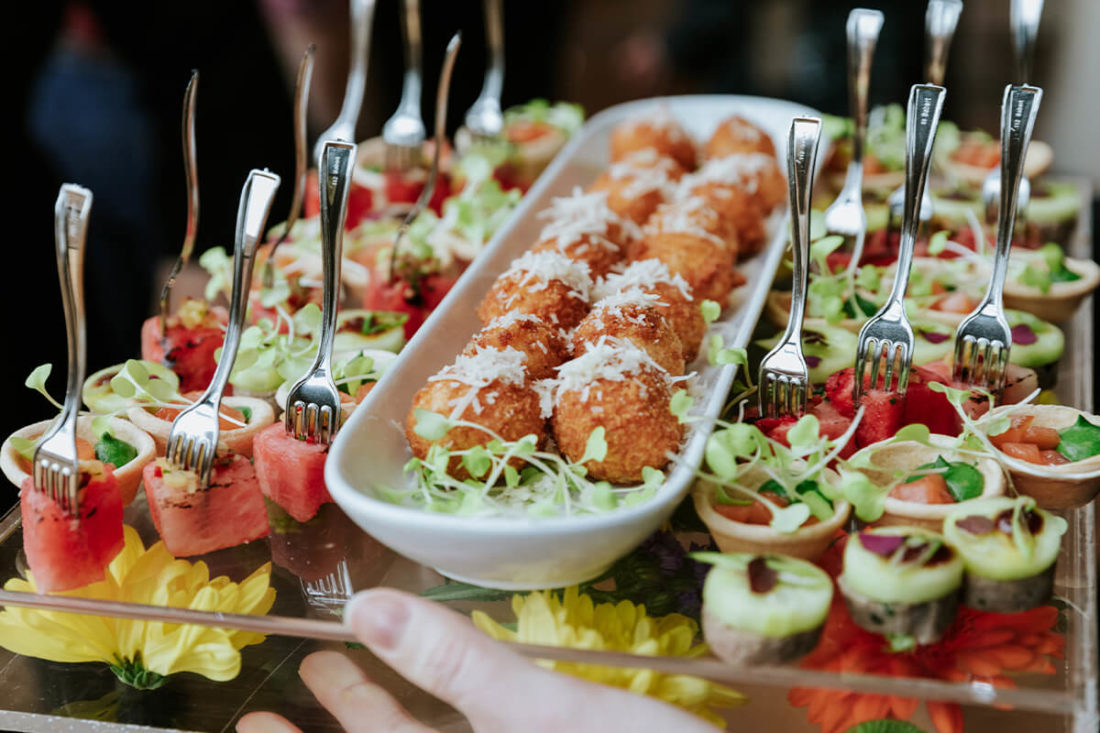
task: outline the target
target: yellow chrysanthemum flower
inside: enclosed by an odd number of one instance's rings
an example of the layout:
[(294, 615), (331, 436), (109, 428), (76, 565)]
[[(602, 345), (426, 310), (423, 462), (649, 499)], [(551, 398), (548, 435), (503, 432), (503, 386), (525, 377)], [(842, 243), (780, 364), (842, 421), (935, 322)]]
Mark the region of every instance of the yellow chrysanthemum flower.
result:
[[(240, 648), (264, 641), (264, 634), (227, 629), (76, 614), (53, 611), (9, 607), (0, 613), (0, 646), (18, 654), (61, 662), (107, 662), (122, 681), (144, 690), (161, 686), (168, 675), (188, 671), (219, 681), (235, 678), (240, 670)], [(104, 580), (59, 595), (231, 613), (265, 615), (273, 605), (276, 590), (270, 587), (271, 563), (265, 564), (238, 585), (224, 576), (210, 579), (206, 563), (175, 559), (159, 541), (147, 550), (135, 529), (124, 525), (125, 546), (109, 565)], [(32, 576), (27, 580), (12, 578), (4, 585), (5, 590), (37, 593)]]
[[(549, 591), (513, 595), (512, 604), (517, 620), (516, 631), (505, 628), (480, 611), (474, 611), (472, 616), (474, 624), (496, 639), (529, 643), (650, 655), (697, 657), (707, 653), (707, 645), (694, 643), (698, 630), (697, 622), (677, 613), (655, 618), (647, 615), (644, 606), (625, 601), (595, 605), (588, 595), (579, 593), (575, 586), (565, 590), (561, 597)], [(665, 674), (650, 670), (599, 666), (555, 661), (539, 660), (541, 666), (575, 676), (654, 697), (683, 708), (721, 727), (725, 727), (725, 721), (711, 709), (737, 706), (747, 702), (747, 698), (736, 690), (692, 676)]]

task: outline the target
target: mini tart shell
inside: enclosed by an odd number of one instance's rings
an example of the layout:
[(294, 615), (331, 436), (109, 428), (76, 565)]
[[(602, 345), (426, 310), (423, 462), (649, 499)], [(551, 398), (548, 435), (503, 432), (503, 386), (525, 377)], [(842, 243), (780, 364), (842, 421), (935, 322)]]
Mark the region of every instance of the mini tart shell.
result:
[(1005, 307), (1030, 313), (1050, 323), (1060, 323), (1068, 320), (1073, 316), (1083, 300), (1091, 294), (1100, 284), (1100, 265), (1090, 260), (1066, 258), (1064, 262), (1065, 268), (1081, 276), (1077, 281), (1051, 283), (1049, 291), (1044, 294), (1037, 288), (1025, 285), (1014, 280), (1006, 280), (1004, 287), (1004, 303)]
[[(846, 501), (841, 499), (834, 501), (834, 515), (828, 519), (812, 525), (805, 525), (790, 533), (780, 532), (768, 526), (733, 521), (719, 514), (715, 508), (716, 484), (708, 480), (697, 480), (691, 491), (695, 508), (700, 518), (705, 524), (722, 552), (746, 552), (760, 555), (773, 554), (787, 555), (814, 562), (821, 557), (828, 548), (836, 532), (848, 519), (852, 506)], [(769, 477), (761, 471), (752, 471), (742, 478), (741, 486), (754, 490), (765, 484)]]
[[(1042, 509), (1065, 509), (1083, 506), (1093, 500), (1100, 491), (1100, 455), (1077, 461), (1055, 466), (1043, 466), (1013, 459), (998, 450), (998, 460), (1008, 471), (1014, 486), (1019, 493), (1033, 497)], [(1033, 417), (1033, 425), (1061, 430), (1073, 424), (1080, 414), (1095, 424), (1100, 424), (1100, 417), (1069, 407), (1053, 405), (1028, 405), (1024, 406), (1012, 406), (1012, 414)], [(990, 414), (995, 415), (1009, 407), (1004, 406), (993, 409)]]
[(815, 628), (786, 636), (772, 637), (733, 627), (720, 619), (704, 605), (701, 614), (701, 623), (704, 637), (710, 650), (723, 661), (731, 665), (752, 664), (780, 664), (794, 661), (810, 653), (818, 645), (824, 626), (824, 622)]
[[(150, 434), (126, 420), (112, 417), (109, 422), (111, 434), (134, 447), (138, 451), (136, 457), (124, 466), (116, 468), (114, 472), (124, 507), (132, 502), (140, 485), (143, 467), (156, 457), (156, 444)], [(21, 457), (10, 442), (12, 437), (34, 439), (42, 435), (52, 424), (52, 419), (29, 425), (14, 432), (0, 447), (0, 467), (6, 478), (18, 487), (29, 476), (21, 467)], [(94, 444), (96, 440), (91, 425), (95, 416), (85, 415), (77, 418), (77, 436)]]
[[(879, 449), (873, 460), (877, 466), (914, 472), (919, 466), (934, 462), (939, 456), (952, 461), (950, 446), (955, 442), (953, 437), (932, 434), (930, 441), (944, 450), (923, 445), (914, 441), (902, 441)], [(898, 499), (887, 496), (885, 500), (885, 511), (880, 519), (870, 523), (874, 526), (889, 526), (893, 525), (916, 526), (938, 532), (942, 532), (943, 522), (948, 512), (964, 502), (945, 504), (926, 504)], [(1004, 468), (993, 458), (979, 458), (976, 466), (985, 481), (980, 499), (1005, 495)], [(889, 480), (889, 470), (859, 469), (873, 481)], [(960, 457), (963, 461), (970, 462), (964, 457)], [(874, 444), (865, 450), (875, 448)]]
[[(251, 409), (251, 416), (246, 426), (230, 430), (222, 429), (219, 435), (219, 442), (224, 444), (229, 451), (251, 458), (253, 440), (259, 432), (274, 422), (275, 417), (273, 408), (268, 400), (238, 395), (223, 397), (223, 404), (230, 407)], [(161, 457), (165, 456), (167, 443), (173, 422), (156, 417), (141, 406), (133, 406), (127, 412), (128, 419), (135, 425), (151, 435), (156, 444), (156, 455)]]
[[(1029, 179), (1033, 179), (1043, 174), (1050, 166), (1053, 160), (1053, 151), (1050, 145), (1042, 141), (1032, 140), (1029, 145), (1023, 167), (1023, 175)], [(962, 163), (950, 157), (944, 164), (949, 178), (965, 182), (980, 187), (991, 170), (996, 169)]]

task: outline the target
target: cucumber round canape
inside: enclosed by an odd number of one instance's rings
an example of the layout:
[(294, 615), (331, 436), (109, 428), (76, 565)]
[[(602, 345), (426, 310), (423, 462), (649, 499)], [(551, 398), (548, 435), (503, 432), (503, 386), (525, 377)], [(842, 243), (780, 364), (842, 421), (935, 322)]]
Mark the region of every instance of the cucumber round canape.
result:
[(1065, 242), (1075, 228), (1082, 199), (1081, 194), (1074, 183), (1044, 181), (1032, 185), (1029, 203), (1026, 209), (1026, 219), (1038, 227), (1041, 241)]
[[(856, 333), (839, 326), (830, 325), (823, 319), (806, 319), (803, 332), (803, 349), (810, 377), (810, 381), (815, 384), (823, 384), (831, 374), (851, 366), (853, 355), (856, 351), (858, 337)], [(757, 343), (766, 349), (774, 347), (780, 337), (778, 334), (772, 338)]]
[(384, 350), (396, 353), (405, 345), (404, 323), (407, 319), (407, 314), (357, 309), (350, 309), (341, 312), (338, 316), (333, 348), (335, 353), (351, 352), (366, 349)]
[[(82, 390), (82, 397), (85, 404), (94, 414), (111, 414), (119, 412), (135, 404), (135, 400), (130, 397), (125, 397), (116, 392), (111, 381), (129, 365), (124, 363), (114, 365), (95, 372), (85, 380)], [(166, 385), (165, 392), (172, 394), (177, 393), (179, 386), (179, 377), (166, 367), (156, 362), (134, 360), (150, 380), (161, 380)]]
[(850, 535), (845, 548), (843, 568), (838, 583), (853, 621), (866, 630), (885, 635), (911, 637), (916, 644), (927, 644), (938, 640), (952, 623), (956, 613), (964, 569), (962, 558), (938, 533), (914, 527), (890, 526), (863, 530)]
[(705, 639), (716, 655), (730, 664), (771, 664), (792, 661), (810, 652), (817, 644), (832, 601), (833, 585), (829, 576), (820, 568), (807, 561), (781, 555), (697, 553), (692, 557), (713, 565), (707, 576), (703, 591), (702, 625)]
[(1044, 605), (1052, 595), (1056, 560), (1061, 546), (1061, 538), (1067, 528), (1065, 520), (1038, 508), (1034, 499), (1027, 497), (1012, 498), (997, 497), (971, 502), (950, 512), (944, 522), (944, 535), (963, 558), (966, 570), (965, 604), (976, 609), (1005, 613), (1014, 613)]
[(1061, 329), (1029, 313), (1013, 310), (1006, 310), (1006, 317), (1012, 332), (1013, 341), (1009, 358), (1012, 363), (1035, 370), (1039, 377), (1039, 383), (1042, 388), (1050, 388), (1054, 385), (1056, 367), (1064, 351), (1064, 335)]

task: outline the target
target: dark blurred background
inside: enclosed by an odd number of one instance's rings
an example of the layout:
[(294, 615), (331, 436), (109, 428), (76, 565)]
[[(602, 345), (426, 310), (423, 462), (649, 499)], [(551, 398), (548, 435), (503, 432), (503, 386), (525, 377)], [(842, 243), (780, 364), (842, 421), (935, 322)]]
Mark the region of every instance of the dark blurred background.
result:
[[(139, 354), (139, 328), (162, 284), (156, 275), (174, 258), (182, 241), (186, 210), (179, 130), (182, 95), (192, 68), (202, 72), (196, 109), (201, 208), (197, 253), (214, 244), (230, 247), (239, 192), (249, 169), (266, 166), (285, 178), (270, 221), (283, 220), (289, 203), (293, 165), (290, 100), (298, 61), (310, 41), (318, 44), (310, 111), (311, 139), (333, 121), (341, 104), (348, 59), (347, 0), (192, 0), (180, 4), (128, 0), (35, 1), (7, 7), (9, 70), (15, 71), (12, 211), (8, 250), (13, 274), (2, 303), (8, 326), (20, 329), (4, 362), (5, 405), (0, 434), (54, 414), (44, 400), (21, 385), (35, 364), (54, 363), (50, 387), (59, 399), (64, 380), (65, 343), (53, 248), (52, 210), (59, 183), (72, 180), (94, 191), (85, 279), (89, 331), (88, 372)], [(739, 93), (792, 99), (834, 114), (846, 114), (844, 21), (855, 3), (818, 0), (560, 0), (538, 3), (505, 0), (505, 106), (541, 97), (579, 102), (589, 114), (627, 99), (674, 93)], [(1055, 145), (1055, 171), (1100, 178), (1100, 148), (1089, 135), (1100, 110), (1096, 36), (1100, 28), (1100, 4), (1092, 0), (1049, 2), (1042, 21), (1033, 81), (1046, 89), (1037, 135)], [(966, 128), (996, 129), (1003, 86), (1013, 80), (1007, 0), (967, 0), (948, 62), (946, 117)], [(469, 0), (420, 0), (424, 38), (424, 114), (430, 128), (437, 72), (447, 38), (459, 28), (465, 34), (452, 89), (449, 127), (453, 131), (480, 89), (485, 61), (481, 3)], [(922, 80), (924, 2), (864, 2), (887, 13), (873, 72), (872, 104), (905, 100), (909, 86)], [(377, 1), (367, 88), (358, 130), (360, 140), (376, 135), (397, 104), (403, 70), (398, 0)]]

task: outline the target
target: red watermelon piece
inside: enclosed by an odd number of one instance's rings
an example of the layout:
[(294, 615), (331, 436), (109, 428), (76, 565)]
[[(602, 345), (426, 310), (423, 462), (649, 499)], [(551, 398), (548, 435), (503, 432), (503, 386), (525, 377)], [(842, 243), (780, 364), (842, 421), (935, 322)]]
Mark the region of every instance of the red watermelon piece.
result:
[(205, 389), (209, 384), (216, 369), (214, 354), (224, 343), (224, 326), (229, 318), (226, 309), (219, 307), (213, 307), (204, 322), (193, 328), (187, 327), (174, 316), (170, 316), (164, 338), (161, 338), (159, 316), (153, 316), (144, 322), (141, 333), (142, 359), (164, 364), (180, 377), (180, 392), (186, 392)]
[(27, 477), (21, 486), (21, 508), (24, 552), (37, 590), (42, 593), (75, 589), (104, 579), (107, 567), (124, 545), (122, 521), (123, 511), (121, 495), (112, 468), (97, 462), (98, 470), (82, 475), (83, 486), (78, 493), (79, 510), (77, 518), (69, 514), (46, 493), (34, 490), (32, 477)]
[(369, 310), (405, 313), (408, 317), (404, 324), (405, 339), (410, 339), (442, 300), (456, 282), (457, 278), (439, 274), (431, 274), (420, 277), (415, 288), (403, 279), (390, 282), (376, 270), (372, 274), (364, 299), (364, 308)]
[[(374, 194), (371, 188), (353, 182), (349, 189), (347, 209), (345, 224), (345, 230), (349, 231), (355, 228), (365, 219), (371, 218), (374, 211)], [(304, 213), (306, 218), (312, 218), (318, 216), (320, 211), (319, 198), (319, 188), (316, 169), (311, 169), (307, 175), (304, 202)]]
[(905, 400), (895, 392), (889, 392), (882, 390), (869, 390), (862, 395), (863, 416), (855, 431), (855, 442), (860, 448), (893, 437), (900, 427), (904, 426), (903, 415)]
[(169, 552), (177, 558), (199, 555), (234, 546), (264, 537), (268, 532), (266, 509), (251, 462), (241, 455), (233, 454), (215, 461), (208, 488), (193, 491), (165, 480), (167, 473), (163, 458), (148, 464), (143, 469), (143, 480), (150, 511), (155, 525)]
[(850, 419), (854, 418), (856, 410), (854, 404), (854, 368), (848, 368), (831, 374), (827, 379), (824, 387), (826, 401), (842, 416)]
[(292, 517), (299, 522), (306, 522), (313, 518), (322, 504), (333, 501), (324, 483), (324, 468), (329, 446), (316, 442), (299, 440), (287, 434), (283, 424), (279, 422), (266, 428), (255, 437), (253, 444), (254, 467), (260, 490), (268, 498), (280, 506)]
[[(812, 407), (811, 412), (818, 418), (820, 426), (820, 434), (834, 440), (839, 439), (849, 428), (851, 424), (851, 418), (844, 416), (829, 402), (823, 400)], [(839, 458), (848, 458), (858, 449), (855, 440), (849, 440), (839, 454)]]

